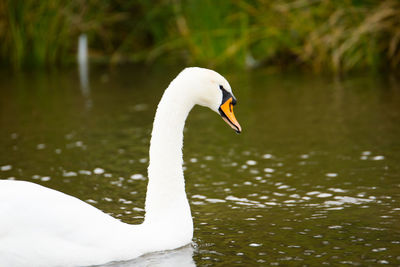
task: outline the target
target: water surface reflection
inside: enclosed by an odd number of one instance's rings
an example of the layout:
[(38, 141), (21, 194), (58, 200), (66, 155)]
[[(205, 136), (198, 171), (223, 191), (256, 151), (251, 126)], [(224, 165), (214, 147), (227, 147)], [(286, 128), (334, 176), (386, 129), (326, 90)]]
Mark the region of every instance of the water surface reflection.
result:
[[(238, 98), (237, 117), (243, 127), (243, 134), (237, 137), (214, 113), (196, 107), (189, 116), (185, 133), (184, 163), (187, 189), (195, 225), (194, 249), (190, 246), (181, 250), (151, 254), (126, 263), (112, 263), (111, 266), (172, 264), (205, 265), (353, 265), (399, 264), (400, 236), (400, 176), (400, 139), (400, 89), (397, 81), (379, 77), (354, 77), (338, 80), (323, 77), (292, 75), (267, 75), (261, 71), (254, 73), (227, 74)], [(90, 96), (92, 108), (88, 109), (80, 91), (76, 73), (33, 74), (1, 80), (0, 115), (0, 144), (3, 149), (0, 155), (0, 178), (30, 180), (78, 197), (127, 223), (139, 223), (143, 221), (150, 131), (156, 105), (163, 90), (177, 71), (123, 68), (114, 71), (94, 69), (91, 73)]]
[(97, 265), (104, 267), (129, 267), (133, 266), (137, 267), (148, 266), (171, 267), (173, 266), (180, 267), (192, 267), (196, 266), (192, 258), (193, 254), (193, 247), (191, 244), (184, 247), (175, 250), (167, 251), (152, 253), (147, 254), (135, 259), (129, 261), (121, 262), (115, 262), (103, 265)]

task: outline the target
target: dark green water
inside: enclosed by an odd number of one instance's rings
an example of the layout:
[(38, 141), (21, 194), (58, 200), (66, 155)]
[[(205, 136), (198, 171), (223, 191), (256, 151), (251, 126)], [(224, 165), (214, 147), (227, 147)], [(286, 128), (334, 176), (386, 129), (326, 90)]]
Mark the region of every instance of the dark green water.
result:
[[(148, 255), (120, 265), (125, 266), (152, 266), (156, 265), (187, 266), (338, 265), (400, 265), (400, 82), (390, 77), (385, 78), (359, 75), (342, 80), (310, 75), (268, 75), (260, 71), (253, 73), (223, 73), (231, 83), (238, 101), (235, 112), (244, 132), (238, 136), (213, 112), (197, 106), (191, 113), (186, 124), (184, 152), (186, 187), (194, 218), (195, 229), (193, 245), (179, 250)], [(126, 222), (139, 224), (143, 218), (149, 139), (155, 108), (165, 88), (179, 70), (172, 68), (154, 70), (134, 68), (123, 68), (111, 70), (91, 70), (90, 87), (82, 90), (77, 73), (73, 71), (11, 75), (0, 73), (0, 178), (28, 180), (56, 189), (84, 200)]]

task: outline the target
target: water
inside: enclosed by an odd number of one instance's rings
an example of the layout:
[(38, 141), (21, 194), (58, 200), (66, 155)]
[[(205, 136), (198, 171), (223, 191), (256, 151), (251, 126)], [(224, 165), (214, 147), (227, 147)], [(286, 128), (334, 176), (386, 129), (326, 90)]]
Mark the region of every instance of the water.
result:
[[(186, 185), (194, 219), (195, 230), (193, 244), (174, 251), (154, 253), (123, 263), (112, 263), (105, 266), (130, 266), (167, 265), (171, 266), (326, 265), (400, 265), (400, 83), (394, 77), (352, 76), (340, 80), (327, 77), (304, 75), (269, 75), (260, 71), (253, 73), (226, 73), (238, 100), (235, 113), (244, 131), (239, 136), (213, 112), (197, 106), (191, 113), (186, 124), (184, 153)], [(48, 73), (0, 74), (0, 178), (29, 180), (71, 194), (128, 223), (139, 223), (143, 220), (149, 138), (155, 107), (170, 80), (179, 70), (171, 67), (156, 69), (124, 68), (111, 70), (91, 69), (90, 92), (81, 87), (77, 73), (73, 70)]]

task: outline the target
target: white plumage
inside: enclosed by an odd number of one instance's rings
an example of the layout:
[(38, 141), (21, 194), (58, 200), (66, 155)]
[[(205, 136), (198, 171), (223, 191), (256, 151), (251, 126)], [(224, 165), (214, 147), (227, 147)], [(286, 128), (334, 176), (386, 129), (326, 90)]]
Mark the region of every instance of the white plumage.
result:
[(139, 225), (132, 225), (121, 222), (96, 208), (72, 196), (30, 182), (0, 180), (0, 266), (79, 266), (92, 265), (135, 258), (145, 253), (178, 248), (191, 242), (193, 234), (193, 224), (189, 204), (186, 196), (182, 164), (183, 127), (188, 114), (195, 104), (206, 106), (218, 113), (223, 99), (220, 87), (232, 94), (229, 84), (223, 77), (214, 71), (198, 68), (187, 68), (178, 75), (167, 88), (158, 106), (155, 117), (150, 145), (150, 163), (148, 169), (149, 178), (145, 206), (146, 213), (144, 222)]

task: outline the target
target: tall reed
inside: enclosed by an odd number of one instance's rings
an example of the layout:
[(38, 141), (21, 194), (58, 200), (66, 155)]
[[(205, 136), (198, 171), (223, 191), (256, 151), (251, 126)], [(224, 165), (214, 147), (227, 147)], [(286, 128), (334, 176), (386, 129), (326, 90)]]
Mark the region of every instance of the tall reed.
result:
[(72, 62), (75, 58), (77, 37), (83, 32), (88, 34), (91, 60), (115, 63), (129, 61), (150, 63), (156, 60), (168, 58), (183, 60), (188, 64), (198, 64), (212, 67), (224, 65), (232, 65), (240, 68), (266, 66), (304, 68), (314, 71), (327, 71), (342, 72), (358, 69), (397, 68), (400, 64), (400, 2), (396, 0), (366, 1), (345, 0), (341, 1), (321, 0), (221, 0), (217, 1), (207, 0), (158, 0), (154, 1), (138, 0), (115, 1), (111, 0), (3, 0), (0, 4), (0, 55), (3, 65), (11, 66), (16, 69), (28, 66), (50, 66)]
[(66, 51), (70, 45), (68, 22), (64, 19), (67, 6), (64, 7), (61, 0), (47, 1), (32, 1), (10, 0), (5, 0), (0, 7), (3, 19), (2, 26), (2, 55), (5, 60), (15, 68), (19, 68), (23, 65), (43, 66), (45, 64), (55, 64), (60, 58), (64, 58)]
[(95, 0), (73, 0), (69, 1), (59, 0), (4, 0), (0, 5), (0, 35), (2, 40), (1, 47), (1, 57), (6, 65), (10, 65), (15, 69), (19, 69), (23, 67), (40, 67), (66, 63), (75, 59), (75, 54), (78, 36), (82, 32), (87, 32), (94, 45), (93, 48), (108, 52), (113, 49), (107, 49), (112, 41), (114, 30), (110, 25), (114, 26), (125, 17), (122, 12), (109, 12), (110, 5), (107, 1)]
[[(180, 48), (189, 50), (190, 60), (194, 62), (205, 62), (212, 65), (225, 64), (234, 64), (251, 67), (262, 65), (294, 66), (310, 68), (315, 71), (321, 71), (328, 70), (338, 72), (361, 68), (398, 67), (400, 62), (400, 2), (393, 0), (356, 2), (348, 0), (340, 1), (318, 0), (273, 1), (262, 0), (258, 1), (222, 1), (218, 1), (220, 8), (210, 1), (187, 1), (181, 8), (187, 29), (184, 34), (180, 31), (181, 38), (187, 41)], [(203, 21), (206, 13), (210, 16)]]

